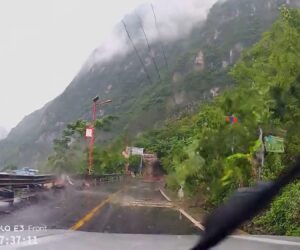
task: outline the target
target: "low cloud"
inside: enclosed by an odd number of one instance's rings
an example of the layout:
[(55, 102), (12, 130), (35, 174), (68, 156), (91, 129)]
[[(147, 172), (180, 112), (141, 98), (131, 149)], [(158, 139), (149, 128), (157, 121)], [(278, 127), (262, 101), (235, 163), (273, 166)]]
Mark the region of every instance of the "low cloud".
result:
[[(218, 0), (169, 0), (159, 1), (157, 0), (152, 3), (157, 20), (158, 29), (156, 28), (155, 21), (150, 2), (137, 7), (133, 13), (129, 13), (123, 20), (126, 24), (128, 30), (135, 44), (144, 43), (144, 38), (139, 23), (141, 20), (150, 44), (159, 40), (166, 41), (174, 40), (188, 35), (194, 26), (204, 21), (211, 6)], [(117, 54), (125, 54), (132, 49), (122, 23), (120, 22), (115, 28), (111, 34), (92, 54), (88, 60), (86, 65), (91, 66), (104, 60), (108, 60), (113, 56)]]

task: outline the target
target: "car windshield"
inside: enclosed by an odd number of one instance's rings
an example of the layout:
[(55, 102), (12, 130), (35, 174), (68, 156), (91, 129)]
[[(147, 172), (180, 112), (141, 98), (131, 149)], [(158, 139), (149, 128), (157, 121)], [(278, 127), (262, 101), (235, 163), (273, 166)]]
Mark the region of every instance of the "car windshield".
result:
[(300, 0), (121, 0), (111, 1), (83, 0), (0, 0), (0, 7), (0, 204), (0, 246), (4, 248), (49, 249), (141, 249), (192, 249), (234, 249), (300, 249), (300, 184), (299, 180), (300, 128)]

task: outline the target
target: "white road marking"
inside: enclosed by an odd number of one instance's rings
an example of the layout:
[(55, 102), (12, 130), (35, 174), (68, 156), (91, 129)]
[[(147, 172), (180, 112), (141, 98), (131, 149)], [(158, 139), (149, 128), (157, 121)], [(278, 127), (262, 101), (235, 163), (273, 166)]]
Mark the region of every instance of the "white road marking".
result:
[(261, 242), (272, 244), (278, 245), (293, 246), (299, 246), (300, 248), (300, 242), (291, 241), (283, 240), (274, 239), (266, 238), (257, 237), (249, 236), (231, 236), (232, 238), (245, 240)]

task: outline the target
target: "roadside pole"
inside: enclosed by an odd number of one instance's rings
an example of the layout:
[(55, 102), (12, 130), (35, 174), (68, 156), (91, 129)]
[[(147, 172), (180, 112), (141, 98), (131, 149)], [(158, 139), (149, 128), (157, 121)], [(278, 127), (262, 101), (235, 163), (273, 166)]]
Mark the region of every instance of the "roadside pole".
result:
[(260, 166), (259, 164), (258, 175), (258, 179), (261, 180), (262, 171), (264, 166), (264, 156), (265, 152), (264, 147), (263, 136), (263, 132), (262, 128), (259, 128), (260, 135), (259, 136), (259, 140), (261, 143), (261, 148), (259, 152)]
[(92, 109), (92, 121), (90, 125), (86, 128), (86, 138), (89, 138), (89, 151), (88, 170), (88, 175), (89, 177), (92, 173), (93, 169), (93, 147), (95, 140), (95, 129), (97, 110), (97, 105), (99, 106), (112, 102), (111, 100), (107, 100), (101, 101), (99, 103), (99, 96), (95, 96), (97, 97), (93, 98)]
[(139, 172), (140, 176), (142, 174), (142, 170), (143, 160), (143, 155), (141, 155), (141, 159), (140, 163)]

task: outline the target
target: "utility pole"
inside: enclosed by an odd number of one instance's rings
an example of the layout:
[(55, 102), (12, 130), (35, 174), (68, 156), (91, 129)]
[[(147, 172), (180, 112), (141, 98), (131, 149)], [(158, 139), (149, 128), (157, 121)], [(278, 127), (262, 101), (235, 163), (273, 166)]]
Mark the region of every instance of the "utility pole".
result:
[(95, 127), (97, 110), (97, 106), (102, 106), (100, 105), (106, 104), (111, 102), (113, 101), (109, 100), (99, 101), (99, 96), (95, 96), (97, 97), (93, 98), (92, 109), (92, 120), (91, 124), (87, 127), (86, 132), (86, 138), (89, 138), (89, 152), (88, 171), (88, 172), (89, 177), (92, 173), (93, 167), (93, 147), (95, 139)]

